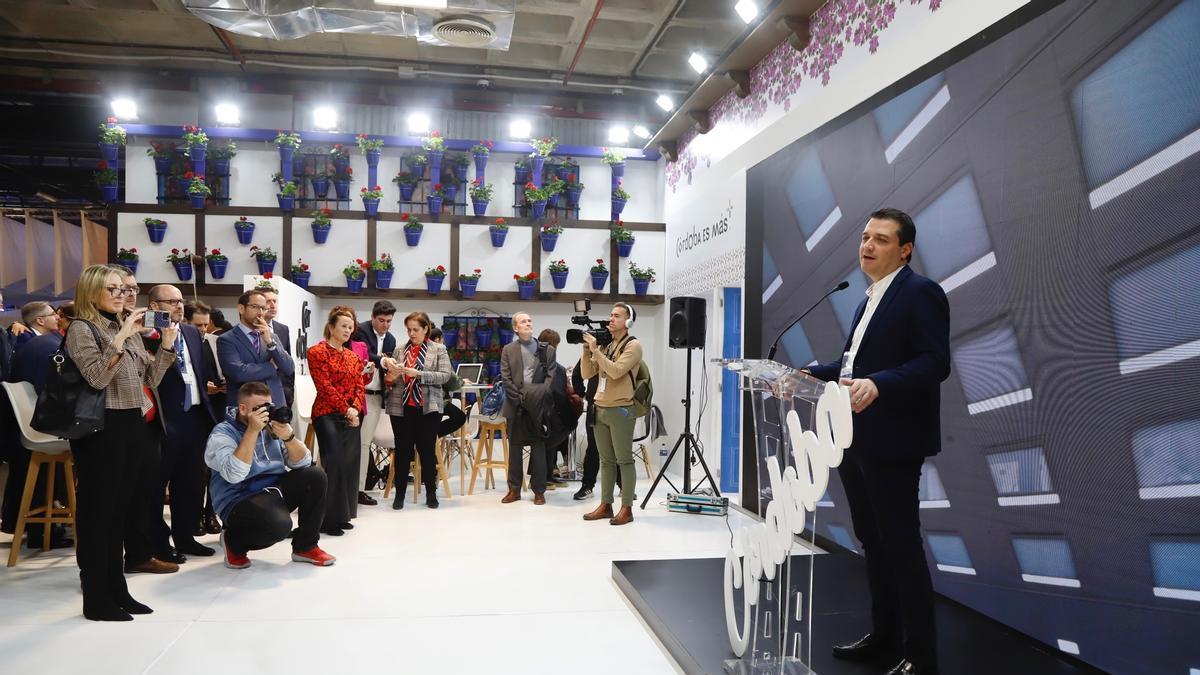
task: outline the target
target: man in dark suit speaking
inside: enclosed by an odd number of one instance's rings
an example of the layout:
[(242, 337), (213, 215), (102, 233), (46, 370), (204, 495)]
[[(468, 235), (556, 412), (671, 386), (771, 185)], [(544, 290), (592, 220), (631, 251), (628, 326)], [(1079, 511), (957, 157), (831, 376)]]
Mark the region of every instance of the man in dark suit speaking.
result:
[(854, 440), (838, 470), (847, 496), (855, 532), (865, 554), (872, 601), (872, 632), (853, 644), (834, 647), (834, 657), (885, 664), (902, 659), (887, 675), (923, 675), (937, 672), (933, 593), (920, 531), (918, 487), (923, 459), (940, 452), (940, 384), (950, 373), (948, 301), (941, 286), (909, 269), (917, 229), (908, 213), (886, 207), (873, 213), (862, 235), (859, 252), (860, 267), (873, 282), (858, 308), (842, 358), (807, 370), (824, 381), (839, 380), (849, 388), (854, 420)]

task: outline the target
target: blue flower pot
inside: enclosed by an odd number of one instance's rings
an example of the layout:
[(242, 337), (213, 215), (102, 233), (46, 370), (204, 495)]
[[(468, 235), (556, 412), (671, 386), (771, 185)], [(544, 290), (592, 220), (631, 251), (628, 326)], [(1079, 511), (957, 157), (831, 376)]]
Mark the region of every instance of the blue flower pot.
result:
[(612, 220), (619, 220), (619, 217), (623, 210), (628, 200), (612, 198), (611, 202)]
[(482, 181), (484, 177), (489, 155), (484, 153), (473, 154), (473, 158), (476, 171), (476, 178)]
[(492, 226), (489, 230), (492, 245), (497, 248), (503, 247), (507, 234), (508, 229), (498, 229)]
[(429, 213), (436, 216), (440, 214), (442, 209), (443, 200), (441, 197), (429, 196), (427, 198), (427, 202)]
[(581, 194), (581, 189), (577, 188), (567, 188), (566, 192), (569, 206), (573, 208), (578, 206)]
[(591, 272), (591, 278), (592, 286), (595, 291), (600, 291), (604, 290), (609, 274), (608, 272)]
[(294, 174), (293, 171), (294, 166), (293, 162), (295, 147), (280, 145), (278, 149), (280, 160), (281, 172), (286, 180), (291, 180)]
[(422, 178), (424, 175), (426, 164), (427, 163), (421, 162), (410, 161), (408, 165), (411, 174), (417, 178)]
[[(458, 366), (461, 362), (452, 358), (450, 360), (451, 368), (452, 372), (457, 372)], [(443, 330), (443, 341), (444, 339), (445, 333)]]
[(474, 215), (478, 217), (481, 217), (485, 215), (489, 202), (487, 201), (473, 201), (472, 204)]
[(378, 166), (381, 155), (381, 150), (374, 149), (366, 151), (365, 155), (367, 164), (369, 166)]
[(547, 206), (551, 208), (557, 208), (558, 204), (559, 197), (559, 193), (555, 193), (548, 196)]
[(527, 167), (515, 167), (515, 183), (523, 187), (528, 181), (530, 173), (530, 169)]
[(374, 218), (378, 216), (380, 199), (376, 198), (363, 198), (363, 203), (367, 218)]
[(569, 271), (559, 272), (552, 271), (550, 272), (554, 288), (560, 290), (565, 288), (569, 273)]
[(165, 222), (157, 224), (146, 224), (147, 232), (151, 243), (159, 244), (163, 241), (167, 228), (167, 224)]
[(529, 217), (536, 219), (544, 217), (547, 202), (544, 200), (540, 200), (532, 203), (531, 208), (531, 216)]
[(389, 289), (391, 284), (394, 273), (394, 269), (385, 269), (383, 270), (376, 270), (375, 273), (376, 288), (381, 289)]
[(548, 252), (553, 252), (556, 246), (558, 240), (559, 234), (543, 232), (540, 236), (541, 238), (541, 246), (543, 251)]
[(235, 227), (235, 231), (239, 245), (248, 245), (252, 243), (255, 227), (254, 223), (247, 221), (248, 227)]
[(635, 294), (639, 296), (643, 296), (647, 294), (650, 283), (650, 279), (633, 279), (634, 284)]
[(404, 185), (402, 184), (399, 186), (401, 201), (408, 202), (412, 201), (415, 185)]
[(501, 375), (501, 363), (498, 361), (489, 361), (484, 364), (491, 380), (496, 381)]
[(629, 256), (635, 242), (635, 238), (627, 241), (618, 241), (617, 245), (619, 257), (625, 258)]
[(441, 168), (444, 155), (444, 151), (426, 151), (425, 153), (430, 169), (430, 176), (431, 180), (442, 175)]
[(215, 175), (228, 176), (230, 172), (230, 159), (213, 159), (213, 170), (210, 174)]
[(454, 203), (459, 188), (457, 184), (453, 183), (445, 183), (443, 185), (445, 193), (445, 201), (452, 204)]
[(623, 162), (621, 163), (610, 164), (611, 174), (614, 179), (623, 177), (625, 172), (625, 165)]
[(347, 277), (346, 280), (348, 291), (353, 294), (357, 294), (361, 292), (365, 279), (365, 275), (364, 277), (353, 278)]
[(189, 193), (190, 204), (193, 209), (204, 209), (207, 199), (207, 195), (201, 194), (193, 194)]
[(407, 245), (411, 247), (414, 247), (418, 245), (420, 241), (423, 229), (404, 229), (404, 234)]
[(293, 211), (295, 204), (295, 197), (291, 196), (277, 195), (277, 199), (279, 204), (279, 208), (284, 211)]
[(188, 157), (192, 164), (192, 170), (197, 176), (206, 175), (206, 156), (207, 144), (196, 144), (188, 146)]
[[(427, 288), (427, 292), (431, 294), (436, 294), (440, 292), (446, 276), (426, 276)], [(443, 330), (443, 341), (446, 347), (451, 347), (452, 345), (448, 338), (448, 333)], [(457, 333), (453, 336), (457, 339)]]
[(535, 289), (535, 281), (517, 281), (518, 289), (519, 299), (524, 300), (529, 300), (533, 298)]
[(350, 163), (348, 158), (334, 158), (333, 163), (336, 171), (344, 174), (349, 167)]
[(336, 198), (338, 200), (348, 200), (349, 198), (350, 181), (334, 181)]
[(466, 182), (468, 173), (469, 166), (460, 164), (453, 167), (453, 174), (457, 181), (462, 182)]
[(311, 182), (315, 199), (324, 199), (327, 197), (329, 186), (329, 182), (328, 178), (313, 178)]
[(111, 163), (118, 160), (119, 146), (115, 144), (110, 144), (100, 143), (99, 146), (101, 151), (102, 159), (107, 162)]
[(173, 161), (173, 157), (168, 156), (166, 157), (154, 157), (154, 162), (156, 174), (165, 175), (170, 173)]
[(560, 165), (555, 168), (555, 174), (557, 178), (562, 180), (566, 180), (569, 175), (574, 172), (574, 167), (568, 166)]
[(478, 279), (469, 280), (465, 279), (460, 279), (459, 283), (460, 289), (464, 298), (472, 297), (476, 294), (478, 283)]
[[(448, 349), (452, 349), (456, 347), (459, 333), (457, 329), (447, 329), (443, 328), (443, 343)], [(437, 289), (440, 290), (441, 286), (441, 281), (437, 285)], [(440, 277), (440, 279), (444, 279), (444, 277)], [(437, 292), (432, 290), (429, 292)]]
[(192, 280), (193, 270), (190, 262), (175, 262), (177, 263), (172, 263), (179, 280), (184, 282)]
[(110, 185), (101, 185), (100, 188), (102, 200), (106, 202), (115, 202), (118, 198), (118, 185), (114, 184)]
[(256, 258), (257, 267), (260, 275), (262, 275), (273, 272), (277, 262), (277, 259), (268, 259)]
[(493, 333), (493, 329), (489, 326), (485, 325), (480, 325), (475, 329), (476, 339), (476, 344), (477, 348), (485, 348), (490, 345)]
[(536, 155), (530, 158), (530, 170), (534, 183), (540, 187), (546, 158), (539, 155)]
[(331, 226), (321, 226), (315, 223), (314, 222), (311, 226), (314, 243), (319, 244), (325, 244), (327, 241), (331, 230)]
[[(512, 342), (515, 334), (513, 330), (501, 327), (498, 331), (500, 346), (502, 347)], [(536, 282), (529, 282), (532, 284), (536, 284)]]
[(212, 279), (224, 279), (228, 265), (228, 260), (220, 260), (208, 259), (207, 262), (208, 268)]
[(126, 266), (135, 276), (136, 274), (139, 260), (127, 260), (117, 259), (115, 264)]
[(311, 272), (297, 272), (292, 274), (292, 280), (294, 284), (302, 288), (307, 289), (311, 278)]

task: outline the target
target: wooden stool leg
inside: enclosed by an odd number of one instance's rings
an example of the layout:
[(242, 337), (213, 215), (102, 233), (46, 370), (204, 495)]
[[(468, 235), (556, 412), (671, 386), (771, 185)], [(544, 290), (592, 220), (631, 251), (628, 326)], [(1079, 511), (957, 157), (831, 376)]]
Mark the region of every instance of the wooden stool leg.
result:
[(419, 453), (414, 453), (414, 458), (410, 465), (410, 470), (414, 479), (413, 504), (417, 503), (419, 494), (422, 486), (421, 469), (419, 457)]
[(468, 492), (469, 495), (473, 495), (476, 481), (480, 473), (483, 460), (484, 446), (484, 437), (482, 432), (480, 438), (476, 440), (475, 459), (471, 477), (470, 486)]
[(485, 463), (486, 472), (485, 477), (485, 489), (495, 489), (494, 466), (494, 442), (495, 438), (491, 429), (484, 430), (486, 456)]
[(389, 450), (389, 466), (388, 477), (386, 482), (383, 496), (386, 500), (394, 485), (395, 475), (395, 468), (396, 454), (394, 449)]
[[(51, 518), (55, 515), (54, 510), (54, 490), (57, 466), (58, 462), (56, 457), (54, 460), (47, 462), (46, 495), (44, 516)], [(53, 527), (51, 522), (47, 522), (43, 530), (43, 540), (42, 551), (50, 551), (51, 536)]]
[(443, 485), (446, 499), (452, 498), (448, 472), (445, 465), (444, 458), (444, 449), (440, 437), (435, 446), (435, 457), (437, 465), (437, 475), (440, 479)]
[(646, 473), (647, 478), (650, 479), (653, 477), (651, 471), (648, 452), (644, 444), (641, 444), (642, 454), (641, 458), (643, 462)]
[(497, 429), (496, 434), (501, 442), (506, 478), (508, 478), (509, 457), (510, 449), (506, 433), (502, 433)]
[(30, 460), (23, 492), (19, 507), (18, 516), (7, 566), (12, 567), (16, 564), (26, 526), (26, 517), (30, 510), (33, 492), (41, 463), (41, 453), (33, 452)]
[(77, 527), (77, 510), (75, 481), (72, 457), (68, 453), (64, 463), (64, 474), (67, 493), (68, 507), (70, 511), (72, 529), (74, 534), (74, 540), (77, 544), (79, 538)]

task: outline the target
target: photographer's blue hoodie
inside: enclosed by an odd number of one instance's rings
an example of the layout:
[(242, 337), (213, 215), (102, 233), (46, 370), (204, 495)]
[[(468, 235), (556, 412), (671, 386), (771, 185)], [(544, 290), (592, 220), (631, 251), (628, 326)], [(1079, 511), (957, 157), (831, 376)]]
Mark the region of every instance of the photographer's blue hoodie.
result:
[(287, 463), (286, 450), (278, 439), (272, 437), (266, 428), (259, 433), (250, 465), (233, 456), (247, 430), (246, 426), (237, 419), (237, 406), (226, 409), (225, 419), (214, 428), (208, 439), (205, 452), (205, 462), (212, 471), (210, 489), (216, 511), (223, 522), (227, 522), (229, 513), (237, 503), (257, 492), (275, 485), (287, 469), (299, 469), (312, 464), (311, 451), (295, 464)]

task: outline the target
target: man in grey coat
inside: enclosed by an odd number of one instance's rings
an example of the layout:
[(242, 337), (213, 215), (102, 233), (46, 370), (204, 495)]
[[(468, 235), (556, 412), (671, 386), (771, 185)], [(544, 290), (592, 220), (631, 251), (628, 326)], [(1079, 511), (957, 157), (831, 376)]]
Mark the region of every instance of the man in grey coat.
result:
[(501, 355), (501, 372), (505, 395), (502, 412), (506, 420), (509, 439), (508, 490), (501, 503), (511, 503), (519, 500), (523, 477), (523, 447), (530, 446), (530, 481), (535, 505), (545, 504), (546, 476), (546, 437), (536, 431), (541, 406), (550, 404), (546, 364), (556, 362), (554, 347), (534, 339), (533, 317), (525, 311), (514, 314), (512, 323), (518, 339), (504, 346)]

